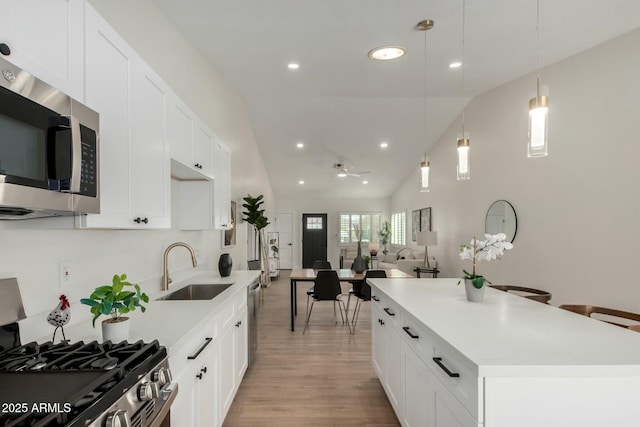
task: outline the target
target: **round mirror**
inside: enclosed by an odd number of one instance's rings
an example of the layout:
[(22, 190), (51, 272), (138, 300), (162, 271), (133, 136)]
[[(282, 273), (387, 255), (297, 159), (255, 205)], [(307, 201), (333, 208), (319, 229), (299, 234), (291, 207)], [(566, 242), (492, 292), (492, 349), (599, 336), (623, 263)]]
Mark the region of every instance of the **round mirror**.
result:
[(517, 219), (515, 211), (512, 205), (507, 200), (498, 200), (493, 203), (487, 212), (485, 220), (485, 233), (492, 234), (503, 233), (507, 236), (506, 240), (513, 243), (517, 230)]

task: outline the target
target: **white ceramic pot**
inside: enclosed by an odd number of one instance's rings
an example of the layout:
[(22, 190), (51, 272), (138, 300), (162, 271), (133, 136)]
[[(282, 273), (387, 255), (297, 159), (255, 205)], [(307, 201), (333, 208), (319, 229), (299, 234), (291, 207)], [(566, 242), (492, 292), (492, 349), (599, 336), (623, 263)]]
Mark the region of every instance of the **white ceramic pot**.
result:
[(465, 289), (467, 300), (473, 302), (482, 302), (484, 298), (485, 285), (478, 289), (473, 284), (471, 280), (465, 278)]
[(130, 325), (130, 321), (128, 317), (119, 317), (117, 322), (113, 322), (112, 318), (102, 321), (102, 332), (103, 342), (110, 341), (114, 344), (129, 340)]

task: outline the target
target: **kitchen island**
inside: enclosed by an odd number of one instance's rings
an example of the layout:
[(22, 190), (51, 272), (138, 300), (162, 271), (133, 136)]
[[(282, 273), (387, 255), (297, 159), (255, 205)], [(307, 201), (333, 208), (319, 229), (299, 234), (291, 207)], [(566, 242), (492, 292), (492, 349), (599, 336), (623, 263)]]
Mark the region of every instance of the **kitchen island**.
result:
[(639, 425), (640, 406), (636, 404), (634, 393), (640, 388), (640, 334), (602, 322), (490, 288), (486, 289), (484, 303), (467, 302), (463, 286), (457, 286), (458, 279), (419, 279), (403, 280), (369, 279), (372, 289), (372, 351), (373, 365), (403, 426), (478, 426), (493, 427)]

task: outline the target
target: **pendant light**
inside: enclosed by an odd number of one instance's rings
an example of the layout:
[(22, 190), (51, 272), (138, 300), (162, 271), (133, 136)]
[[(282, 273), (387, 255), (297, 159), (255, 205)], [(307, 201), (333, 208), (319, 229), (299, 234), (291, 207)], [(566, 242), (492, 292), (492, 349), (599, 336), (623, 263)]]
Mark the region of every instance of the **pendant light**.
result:
[(541, 95), (540, 84), (540, 45), (539, 28), (540, 6), (540, 0), (537, 0), (536, 23), (537, 57), (536, 96), (529, 100), (529, 115), (528, 138), (528, 144), (527, 157), (543, 157), (548, 155), (548, 151), (547, 147), (548, 141), (548, 109), (549, 101), (548, 96)]
[(470, 140), (465, 133), (464, 125), (465, 117), (465, 72), (466, 66), (464, 54), (465, 52), (465, 0), (462, 0), (462, 104), (462, 120), (461, 133), (457, 139), (457, 180), (470, 180), (470, 158), (469, 154), (470, 144)]
[[(424, 112), (423, 110), (424, 118), (424, 128), (425, 140), (427, 133), (427, 41), (426, 32), (434, 27), (434, 20), (426, 19), (419, 22), (416, 26), (417, 30), (425, 32), (424, 43)], [(430, 165), (425, 151), (425, 156), (420, 165), (420, 192), (429, 192), (429, 173)]]

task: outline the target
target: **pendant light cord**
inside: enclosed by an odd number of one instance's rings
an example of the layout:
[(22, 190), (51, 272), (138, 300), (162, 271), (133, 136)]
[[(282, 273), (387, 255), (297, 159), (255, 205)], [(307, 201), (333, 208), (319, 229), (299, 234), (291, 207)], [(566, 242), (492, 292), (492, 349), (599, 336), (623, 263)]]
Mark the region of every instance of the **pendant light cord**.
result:
[[(427, 83), (427, 29), (424, 32), (424, 113), (424, 132), (425, 144), (427, 141)], [(425, 152), (425, 162), (426, 160), (426, 150)]]
[(464, 127), (465, 119), (465, 71), (466, 67), (465, 56), (465, 0), (462, 0), (462, 64), (463, 62), (462, 69), (462, 139), (465, 139)]
[(536, 90), (537, 100), (541, 99), (540, 98), (540, 39), (539, 34), (540, 34), (539, 30), (540, 10), (540, 0), (537, 0), (536, 21), (536, 30), (537, 52), (537, 75)]

